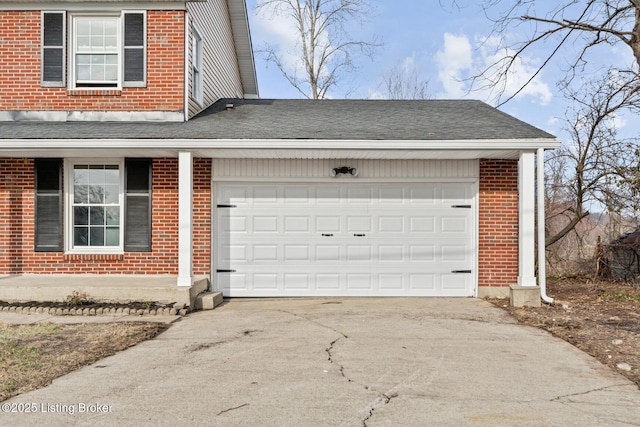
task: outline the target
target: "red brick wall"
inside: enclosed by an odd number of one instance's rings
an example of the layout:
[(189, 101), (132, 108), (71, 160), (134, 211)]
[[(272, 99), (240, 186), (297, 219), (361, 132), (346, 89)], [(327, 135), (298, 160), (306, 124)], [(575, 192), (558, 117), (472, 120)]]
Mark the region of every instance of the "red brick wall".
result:
[(66, 88), (43, 88), (40, 83), (41, 41), (41, 11), (1, 11), (0, 16), (0, 63), (2, 67), (0, 74), (0, 110), (71, 111), (184, 111), (184, 27), (185, 15), (183, 11), (147, 11), (147, 88), (123, 88), (119, 90), (78, 90), (70, 91)]
[(518, 162), (514, 160), (480, 160), (479, 205), (479, 287), (503, 287), (517, 284), (518, 270)]
[[(127, 252), (115, 255), (68, 255), (58, 252), (34, 252), (34, 163), (32, 159), (0, 159), (0, 274), (52, 274), (56, 273), (75, 274), (178, 274), (178, 160), (173, 158), (153, 159), (152, 231), (152, 252)], [(194, 254), (194, 275), (209, 275), (210, 269), (211, 209), (211, 188), (210, 181), (211, 161), (207, 159), (195, 159), (194, 164)]]

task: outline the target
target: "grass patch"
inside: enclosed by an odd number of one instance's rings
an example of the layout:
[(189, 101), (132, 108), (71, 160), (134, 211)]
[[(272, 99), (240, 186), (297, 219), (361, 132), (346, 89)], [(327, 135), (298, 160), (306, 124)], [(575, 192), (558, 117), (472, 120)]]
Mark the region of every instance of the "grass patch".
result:
[(631, 294), (623, 292), (619, 292), (619, 293), (610, 294), (605, 296), (605, 299), (610, 301), (621, 302), (640, 302), (640, 294)]
[(168, 325), (152, 322), (126, 322), (128, 323), (84, 324), (65, 324), (41, 323), (30, 325), (8, 325), (0, 323), (0, 402), (13, 396), (48, 385), (54, 379), (78, 368), (114, 354), (140, 342), (154, 337), (166, 329)]

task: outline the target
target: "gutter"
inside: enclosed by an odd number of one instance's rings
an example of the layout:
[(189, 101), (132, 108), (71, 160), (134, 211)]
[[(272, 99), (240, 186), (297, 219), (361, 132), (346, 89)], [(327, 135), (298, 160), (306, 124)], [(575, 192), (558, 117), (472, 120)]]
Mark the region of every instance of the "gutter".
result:
[(545, 220), (544, 197), (545, 186), (544, 185), (544, 149), (540, 147), (537, 151), (537, 192), (538, 236), (538, 246), (538, 281), (540, 289), (542, 302), (543, 301), (548, 304), (552, 304), (554, 300), (546, 294), (546, 249), (545, 244), (546, 240), (545, 231)]

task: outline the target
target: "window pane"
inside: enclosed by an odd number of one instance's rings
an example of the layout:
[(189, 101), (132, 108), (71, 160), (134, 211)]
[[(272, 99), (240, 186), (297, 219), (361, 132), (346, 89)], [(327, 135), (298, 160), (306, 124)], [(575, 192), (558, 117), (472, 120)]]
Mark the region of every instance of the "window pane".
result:
[(87, 36), (91, 35), (91, 21), (84, 19), (79, 19), (77, 20), (76, 31), (78, 36)]
[(74, 227), (74, 246), (87, 246), (88, 244), (88, 227)]
[(116, 165), (106, 165), (105, 168), (105, 183), (110, 184), (118, 184), (119, 182), (119, 173), (118, 166)]
[(73, 221), (74, 225), (88, 225), (88, 207), (82, 206), (75, 206), (74, 209), (74, 217)]
[(79, 186), (81, 185), (75, 185), (74, 188), (74, 203), (79, 204), (84, 204), (88, 203), (88, 187), (85, 185)]
[(118, 28), (117, 23), (115, 20), (111, 19), (104, 22), (104, 35), (108, 37), (115, 37), (117, 34)]
[(107, 227), (106, 230), (106, 246), (119, 246), (119, 228), (117, 227)]
[(74, 191), (77, 196), (74, 199), (73, 213), (74, 229), (74, 246), (83, 247), (89, 247), (120, 246), (120, 219), (122, 206), (120, 204), (120, 193), (122, 177), (119, 165), (92, 164), (94, 165), (74, 165), (74, 181), (82, 181), (82, 184), (74, 183)]
[(104, 228), (102, 227), (90, 227), (90, 246), (104, 246)]
[(87, 65), (77, 64), (76, 75), (77, 73), (77, 79), (83, 81), (87, 80), (87, 81), (91, 79), (91, 71), (90, 66)]
[(90, 216), (90, 225), (93, 226), (104, 225), (105, 223), (104, 207), (99, 207), (93, 206), (89, 208)]
[(86, 165), (75, 165), (74, 168), (74, 184), (88, 184), (88, 166)]
[(102, 186), (98, 185), (90, 185), (89, 188), (89, 199), (88, 203), (93, 204), (104, 203), (104, 190)]
[(76, 40), (77, 48), (78, 52), (90, 52), (91, 44), (91, 38), (88, 36), (78, 36)]
[(110, 206), (112, 207), (107, 207), (105, 208), (106, 218), (106, 225), (120, 225), (119, 217), (120, 215), (120, 208), (115, 206)]
[(107, 204), (117, 204), (119, 201), (119, 186), (117, 185), (108, 185), (106, 186), (105, 187), (105, 198), (104, 203)]
[(118, 68), (117, 64), (112, 64), (114, 65), (106, 65), (104, 71), (105, 80), (108, 81), (117, 81), (118, 75)]

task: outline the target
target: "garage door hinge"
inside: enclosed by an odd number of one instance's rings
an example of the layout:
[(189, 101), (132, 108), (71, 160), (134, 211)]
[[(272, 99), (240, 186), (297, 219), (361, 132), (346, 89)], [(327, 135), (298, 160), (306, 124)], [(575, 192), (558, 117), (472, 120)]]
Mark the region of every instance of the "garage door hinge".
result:
[(471, 270), (452, 270), (451, 273), (458, 274), (469, 274), (473, 271)]
[(237, 270), (229, 269), (216, 269), (217, 273), (235, 273), (236, 271)]
[(236, 205), (219, 204), (216, 206), (219, 208), (235, 208), (238, 206)]
[(470, 208), (473, 206), (469, 205), (453, 205), (450, 207), (455, 208)]

